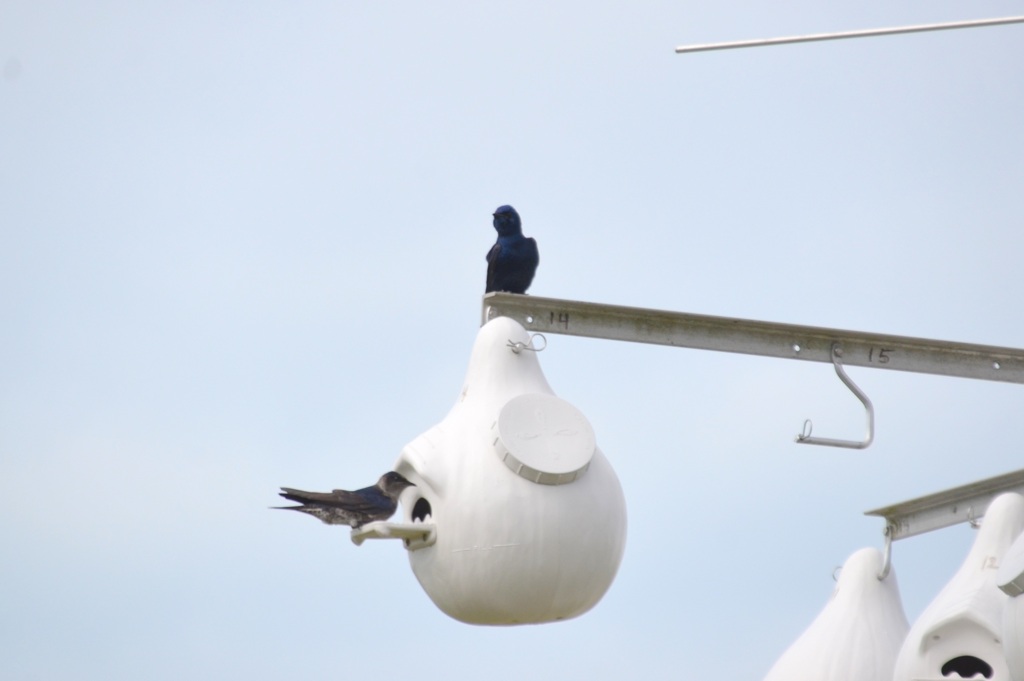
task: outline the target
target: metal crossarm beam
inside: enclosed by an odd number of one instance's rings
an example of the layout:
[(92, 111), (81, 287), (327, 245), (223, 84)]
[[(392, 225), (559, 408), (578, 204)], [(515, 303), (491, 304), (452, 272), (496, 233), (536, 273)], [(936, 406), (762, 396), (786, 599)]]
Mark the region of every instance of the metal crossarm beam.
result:
[(838, 343), (842, 346), (842, 363), (846, 366), (859, 366), (1024, 384), (1024, 350), (1019, 349), (843, 330), (582, 302), (506, 293), (489, 293), (483, 297), (483, 322), (502, 315), (514, 319), (531, 332), (562, 334), (830, 363), (833, 344)]
[(1004, 492), (1016, 492), (1024, 494), (1024, 470), (1019, 470), (885, 507), (865, 512), (865, 515), (884, 517), (892, 540), (897, 540), (964, 522), (971, 522), (982, 517), (993, 499)]

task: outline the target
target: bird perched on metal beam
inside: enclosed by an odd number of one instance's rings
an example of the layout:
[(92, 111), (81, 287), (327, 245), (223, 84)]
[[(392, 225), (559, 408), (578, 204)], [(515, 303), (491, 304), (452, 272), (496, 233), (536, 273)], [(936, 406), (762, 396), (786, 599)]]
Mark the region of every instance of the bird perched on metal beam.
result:
[(498, 234), (497, 240), (486, 256), (488, 267), (485, 293), (500, 291), (522, 294), (528, 289), (534, 277), (539, 261), (539, 253), (536, 242), (533, 238), (523, 237), (520, 217), (514, 208), (508, 205), (502, 205), (493, 213), (493, 225)]
[(402, 491), (408, 487), (416, 485), (396, 472), (392, 471), (383, 475), (375, 485), (354, 491), (349, 491), (336, 489), (328, 493), (309, 492), (292, 488), (282, 487), (281, 497), (302, 504), (298, 506), (272, 507), (281, 510), (293, 510), (308, 514), (330, 525), (347, 525), (356, 528), (373, 521), (385, 520), (391, 517), (397, 509), (397, 501)]

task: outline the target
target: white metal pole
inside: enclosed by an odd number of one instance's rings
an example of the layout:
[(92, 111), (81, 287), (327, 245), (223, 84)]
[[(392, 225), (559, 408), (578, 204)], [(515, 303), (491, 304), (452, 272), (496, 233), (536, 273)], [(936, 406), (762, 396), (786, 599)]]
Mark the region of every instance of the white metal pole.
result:
[(907, 33), (979, 27), (1017, 23), (1024, 23), (1024, 16), (975, 20), (899, 27), (861, 30), (764, 39), (760, 39), (681, 46), (675, 48), (675, 53), (683, 53), (795, 43), (888, 35)]

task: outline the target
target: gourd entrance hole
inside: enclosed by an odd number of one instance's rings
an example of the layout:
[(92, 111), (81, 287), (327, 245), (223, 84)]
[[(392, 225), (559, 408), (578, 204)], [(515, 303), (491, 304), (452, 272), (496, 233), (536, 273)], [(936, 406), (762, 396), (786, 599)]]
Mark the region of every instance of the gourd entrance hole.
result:
[(947, 661), (941, 668), (941, 672), (943, 676), (956, 676), (967, 679), (972, 678), (979, 673), (987, 679), (991, 679), (993, 675), (993, 669), (989, 664), (979, 658), (967, 655), (969, 656), (960, 656)]
[(426, 518), (431, 516), (431, 505), (426, 499), (422, 497), (416, 501), (412, 510), (412, 517), (413, 521), (419, 520), (424, 522)]

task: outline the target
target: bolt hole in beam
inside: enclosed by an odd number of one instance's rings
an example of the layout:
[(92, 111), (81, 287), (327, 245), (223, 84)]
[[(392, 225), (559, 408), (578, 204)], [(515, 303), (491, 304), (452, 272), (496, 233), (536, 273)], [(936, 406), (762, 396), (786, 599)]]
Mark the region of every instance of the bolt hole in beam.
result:
[(569, 335), (819, 362), (833, 364), (833, 344), (840, 343), (843, 350), (843, 366), (856, 366), (1013, 383), (1024, 384), (1024, 350), (1020, 349), (845, 330), (583, 302), (506, 293), (488, 293), (483, 298), (483, 323), (499, 316), (507, 316), (518, 321), (534, 333)]
[(759, 39), (680, 46), (675, 48), (675, 53), (685, 53), (787, 44), (866, 37), (872, 37), (899, 34), (967, 28), (973, 28), (1020, 23), (1024, 23), (1024, 16), (1007, 17), (898, 27), (858, 30), (763, 39)]

